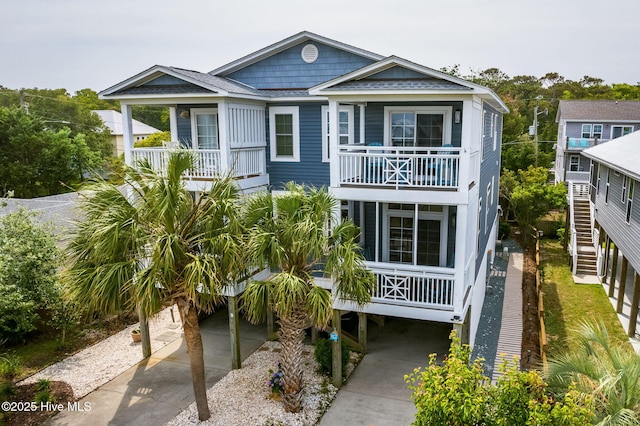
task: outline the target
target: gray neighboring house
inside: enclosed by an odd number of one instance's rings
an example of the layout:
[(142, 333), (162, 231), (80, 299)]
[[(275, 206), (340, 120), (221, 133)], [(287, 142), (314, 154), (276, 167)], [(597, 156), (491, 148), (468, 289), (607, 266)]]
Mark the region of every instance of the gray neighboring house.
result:
[(640, 296), (640, 207), (636, 188), (640, 179), (640, 132), (635, 132), (610, 142), (587, 149), (582, 153), (591, 163), (590, 200), (593, 213), (594, 245), (598, 259), (598, 273), (603, 283), (608, 283), (609, 296), (617, 299), (617, 312), (628, 319), (627, 332), (630, 337), (635, 337)]
[(640, 129), (640, 101), (590, 100), (560, 100), (556, 120), (558, 127), (558, 137), (555, 167), (555, 176), (556, 182), (588, 182), (589, 176), (589, 160), (580, 154), (583, 150), (633, 132)]

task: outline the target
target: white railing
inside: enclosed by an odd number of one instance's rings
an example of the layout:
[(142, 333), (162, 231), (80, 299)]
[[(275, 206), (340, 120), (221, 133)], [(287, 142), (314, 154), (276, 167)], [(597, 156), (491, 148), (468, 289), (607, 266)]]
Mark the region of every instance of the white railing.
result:
[(414, 147), (366, 146), (360, 145), (341, 145), (338, 150), (339, 170), (339, 185), (360, 185), (401, 188), (434, 188), (457, 189), (459, 176), (460, 148), (452, 147), (440, 147), (436, 148)]
[[(231, 157), (228, 163), (232, 170), (231, 175), (235, 178), (239, 178), (266, 174), (266, 159), (265, 147), (256, 147), (258, 148), (238, 149), (231, 150)], [(211, 150), (200, 149), (192, 151), (196, 154), (194, 168), (185, 172), (184, 177), (188, 179), (212, 179), (225, 174), (228, 170), (223, 170), (220, 150)], [(144, 159), (148, 161), (154, 170), (162, 172), (166, 169), (169, 156), (171, 149), (155, 148), (135, 148), (132, 152), (132, 156), (134, 163)]]
[(367, 267), (373, 272), (376, 278), (376, 286), (371, 302), (417, 307), (453, 310), (454, 294), (454, 274), (453, 269), (447, 268), (429, 267), (427, 271), (424, 267), (417, 267), (409, 265), (405, 265), (384, 263), (366, 262)]
[(577, 232), (575, 227), (574, 210), (574, 200), (575, 196), (574, 191), (574, 184), (571, 182), (569, 182), (568, 199), (569, 208), (570, 216), (570, 231), (569, 254), (572, 258), (572, 273), (577, 274), (578, 255), (577, 236)]
[(590, 176), (590, 172), (578, 171), (567, 171), (565, 181), (580, 182), (589, 182)]

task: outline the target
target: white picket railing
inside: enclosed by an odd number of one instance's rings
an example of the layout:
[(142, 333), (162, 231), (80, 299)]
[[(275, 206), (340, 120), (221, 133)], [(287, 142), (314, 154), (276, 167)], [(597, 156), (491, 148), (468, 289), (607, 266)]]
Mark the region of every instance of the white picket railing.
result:
[(423, 267), (417, 267), (409, 265), (389, 264), (366, 262), (367, 267), (373, 272), (376, 278), (376, 286), (371, 302), (409, 306), (452, 310), (454, 301), (454, 269), (446, 268), (430, 267), (428, 271)]
[(360, 185), (401, 188), (434, 188), (457, 189), (459, 185), (460, 148), (452, 147), (439, 147), (435, 148), (419, 147), (401, 147), (350, 145), (341, 145), (338, 150), (339, 170), (339, 185)]
[[(257, 147), (253, 148), (232, 149), (229, 164), (231, 168), (231, 176), (235, 178), (263, 175), (266, 173), (266, 164), (265, 147)], [(223, 170), (221, 163), (221, 150), (200, 149), (192, 151), (196, 154), (195, 167), (185, 172), (184, 177), (188, 179), (212, 179), (225, 174), (228, 170)], [(132, 156), (134, 163), (144, 159), (148, 161), (154, 170), (162, 172), (166, 169), (169, 156), (171, 149), (155, 148), (134, 148), (132, 152)]]

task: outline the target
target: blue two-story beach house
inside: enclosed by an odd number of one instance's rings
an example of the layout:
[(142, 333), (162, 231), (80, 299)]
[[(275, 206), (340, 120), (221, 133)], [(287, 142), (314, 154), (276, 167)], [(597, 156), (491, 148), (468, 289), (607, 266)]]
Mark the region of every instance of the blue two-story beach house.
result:
[[(502, 114), (509, 110), (492, 90), (394, 56), (386, 57), (304, 31), (207, 73), (156, 65), (101, 92), (103, 98), (120, 100), (124, 119), (126, 163), (145, 158), (161, 170), (167, 151), (178, 146), (198, 153), (198, 166), (184, 178), (191, 191), (206, 190), (217, 176), (230, 172), (243, 191), (278, 190), (289, 180), (316, 186), (326, 185), (340, 202), (343, 216), (352, 218), (362, 231), (360, 240), (370, 269), (378, 277), (373, 302), (364, 308), (365, 313), (450, 323), (456, 325), (469, 342), (473, 343), (485, 294), (485, 284), (492, 260), (497, 229)], [(133, 148), (131, 105), (157, 105), (169, 108), (172, 140), (163, 148)], [(336, 309), (357, 310), (355, 306), (336, 301)]]

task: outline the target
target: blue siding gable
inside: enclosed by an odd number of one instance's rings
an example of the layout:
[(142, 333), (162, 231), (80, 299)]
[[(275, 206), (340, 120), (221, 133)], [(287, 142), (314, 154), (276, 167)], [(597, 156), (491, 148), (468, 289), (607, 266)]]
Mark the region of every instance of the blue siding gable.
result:
[(367, 77), (362, 80), (367, 80), (374, 79), (372, 80), (391, 79), (391, 80), (398, 79), (417, 79), (432, 78), (432, 77), (400, 66), (396, 66), (380, 72)]
[(144, 84), (148, 86), (165, 85), (183, 85), (188, 86), (192, 84), (176, 77), (168, 75), (163, 75), (150, 81)]
[(373, 60), (324, 44), (312, 42), (318, 49), (318, 59), (312, 63), (307, 63), (302, 59), (301, 52), (304, 46), (309, 43), (304, 42), (227, 75), (225, 76), (259, 89), (306, 89), (371, 64)]

